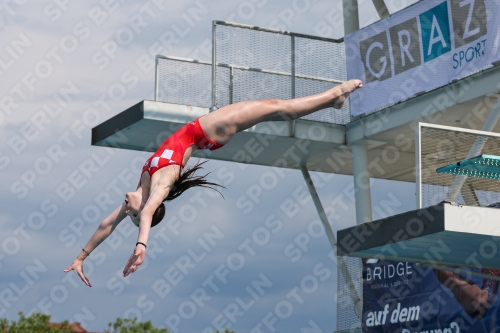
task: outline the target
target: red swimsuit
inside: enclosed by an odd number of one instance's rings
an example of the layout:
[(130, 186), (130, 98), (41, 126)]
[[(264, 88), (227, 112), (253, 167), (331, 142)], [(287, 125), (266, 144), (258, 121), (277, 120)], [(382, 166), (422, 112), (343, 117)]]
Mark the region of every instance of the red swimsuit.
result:
[(206, 136), (199, 123), (199, 118), (182, 127), (165, 140), (159, 147), (155, 153), (146, 161), (141, 174), (148, 171), (151, 177), (157, 170), (169, 165), (179, 165), (183, 169), (182, 161), (186, 150), (193, 144), (197, 145), (199, 149), (204, 149), (215, 150), (220, 148), (224, 145), (217, 143)]

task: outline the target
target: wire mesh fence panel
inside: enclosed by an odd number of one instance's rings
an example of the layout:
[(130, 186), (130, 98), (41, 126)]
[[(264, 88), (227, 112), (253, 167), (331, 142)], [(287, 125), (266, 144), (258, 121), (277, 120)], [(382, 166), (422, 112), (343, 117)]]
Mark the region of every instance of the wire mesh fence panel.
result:
[(290, 57), (291, 53), (291, 49), (290, 36), (239, 27), (223, 25), (216, 25), (216, 55), (217, 63), (228, 64), (240, 66), (286, 72), (290, 73), (291, 69)]
[(267, 73), (249, 71), (247, 70), (233, 69), (233, 83), (234, 87), (233, 94), (234, 98), (233, 103), (244, 101), (268, 99), (272, 98), (287, 99), (291, 98), (291, 88), (290, 84), (291, 78), (290, 76), (286, 76)]
[[(358, 314), (362, 303), (362, 298), (363, 294), (362, 289), (362, 266), (360, 258), (348, 257), (341, 257), (345, 260), (345, 265), (337, 265), (337, 331), (352, 329), (361, 327), (361, 320)], [(361, 304), (356, 304), (354, 302), (349, 289), (350, 284), (345, 278), (350, 275), (355, 291), (360, 298)], [(341, 259), (336, 261), (340, 263)]]
[(178, 59), (163, 57), (158, 57), (156, 71), (156, 101), (209, 108), (211, 105), (211, 64), (192, 61), (185, 59)]
[[(336, 109), (332, 107), (313, 113), (301, 118), (301, 119), (322, 122), (338, 124), (346, 124), (350, 121), (349, 100), (347, 100), (341, 109)], [(300, 78), (295, 78), (295, 93), (296, 97), (303, 97), (319, 93), (337, 85), (330, 82)]]
[[(342, 81), (347, 80), (347, 70), (345, 62), (345, 49), (343, 43), (335, 43), (298, 37), (295, 37), (295, 72), (298, 76), (302, 75), (328, 79)], [(301, 118), (301, 119), (338, 124), (347, 124), (350, 120), (350, 116), (349, 101), (347, 101), (342, 109), (338, 110), (333, 108), (329, 108)], [(295, 79), (295, 85), (296, 97), (301, 97), (319, 93), (338, 85), (332, 82), (302, 78), (299, 77)]]
[[(480, 155), (500, 155), (500, 138), (496, 137), (494, 133), (483, 135), (475, 133), (469, 133), (458, 128), (435, 128), (422, 125), (420, 133), (421, 147), (420, 159), (421, 163), (421, 191), (422, 207), (434, 205), (443, 201), (453, 201), (459, 204), (474, 206), (498, 206), (500, 202), (500, 180), (484, 178), (460, 176), (444, 173), (437, 173), (436, 169)], [(463, 179), (463, 185), (458, 181)]]
[(310, 39), (299, 37), (295, 37), (295, 71), (297, 75), (305, 75), (344, 81), (347, 79), (347, 69), (345, 59), (345, 52), (344, 43), (336, 43), (320, 40)]
[(216, 82), (215, 86), (217, 87), (215, 93), (216, 93), (215, 98), (221, 106), (225, 106), (234, 103), (231, 99), (232, 90), (230, 89), (231, 85), (230, 68), (218, 66), (215, 68), (216, 72)]
[[(448, 186), (437, 185), (427, 184), (422, 184), (422, 207), (428, 207), (444, 201), (445, 202), (448, 191)], [(458, 204), (465, 205), (465, 202), (460, 192), (454, 201), (454, 202)]]
[[(231, 101), (235, 102), (269, 98), (287, 99), (320, 93), (346, 80), (347, 74), (344, 46), (343, 42), (287, 32), (272, 31), (255, 27), (237, 25), (224, 22), (216, 22), (214, 38), (215, 58), (218, 65), (215, 75), (214, 107), (219, 108), (225, 106)], [(303, 118), (303, 119), (330, 123), (345, 124), (350, 121), (349, 102), (340, 110), (324, 110)], [(218, 79), (220, 66), (233, 66), (233, 80), (223, 83)]]

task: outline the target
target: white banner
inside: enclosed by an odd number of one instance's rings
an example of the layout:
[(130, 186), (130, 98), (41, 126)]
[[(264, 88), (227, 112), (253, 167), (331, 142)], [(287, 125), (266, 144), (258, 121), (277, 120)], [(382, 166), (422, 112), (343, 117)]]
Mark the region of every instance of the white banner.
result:
[(345, 41), (348, 77), (363, 79), (364, 87), (351, 95), (351, 113), (353, 117), (370, 113), (385, 106), (391, 105), (419, 94), (438, 88), (500, 60), (500, 0), (424, 0), (392, 16), (346, 36)]

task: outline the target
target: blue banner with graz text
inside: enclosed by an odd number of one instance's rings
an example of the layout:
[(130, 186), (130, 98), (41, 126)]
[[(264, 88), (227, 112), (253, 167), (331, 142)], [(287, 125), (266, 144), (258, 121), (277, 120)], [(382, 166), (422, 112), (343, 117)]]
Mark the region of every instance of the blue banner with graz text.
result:
[(455, 80), (463, 78), (500, 61), (500, 1), (494, 0), (423, 0), (382, 20), (350, 34), (345, 37), (346, 60), (349, 79), (354, 78), (363, 80), (365, 86), (351, 94), (350, 103), (351, 115), (355, 117), (364, 114), (368, 114), (407, 99), (446, 85)]

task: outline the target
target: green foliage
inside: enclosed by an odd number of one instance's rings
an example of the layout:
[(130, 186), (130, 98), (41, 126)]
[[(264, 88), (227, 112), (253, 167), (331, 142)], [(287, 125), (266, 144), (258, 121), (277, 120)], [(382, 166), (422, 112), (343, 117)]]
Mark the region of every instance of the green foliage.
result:
[[(19, 312), (19, 321), (10, 321), (4, 318), (0, 318), (0, 333), (55, 333), (72, 333), (72, 326), (66, 321), (59, 324), (50, 324), (50, 315), (39, 313), (35, 313), (27, 317), (21, 312)], [(138, 322), (136, 318), (132, 319), (126, 318), (125, 319), (117, 318), (115, 322), (108, 324), (108, 329), (103, 332), (106, 333), (171, 333), (167, 328), (158, 328), (154, 327), (151, 321), (143, 322)], [(222, 332), (218, 330), (213, 333), (236, 333), (235, 332), (227, 328)]]
[(106, 333), (169, 333), (169, 330), (165, 328), (156, 328), (152, 325), (151, 321), (143, 322), (137, 322), (137, 318), (132, 319), (126, 318), (125, 319), (117, 318), (115, 322), (108, 324), (108, 329), (103, 332)]
[(39, 313), (35, 313), (28, 317), (27, 317), (21, 312), (19, 312), (19, 320), (10, 322), (4, 318), (0, 319), (0, 331), (5, 331), (9, 333), (31, 333), (35, 332), (40, 333), (72, 333), (72, 329), (70, 325), (67, 321), (57, 325), (49, 324), (50, 320), (50, 315)]
[(9, 323), (7, 319), (5, 318), (0, 318), (0, 332), (8, 331), (7, 330), (9, 326)]

